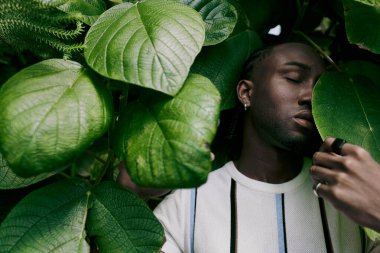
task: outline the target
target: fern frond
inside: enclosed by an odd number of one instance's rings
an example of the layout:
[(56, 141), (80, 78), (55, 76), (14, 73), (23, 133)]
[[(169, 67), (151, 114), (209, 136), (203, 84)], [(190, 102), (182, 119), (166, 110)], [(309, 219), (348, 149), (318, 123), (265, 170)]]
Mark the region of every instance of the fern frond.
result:
[(66, 59), (70, 59), (71, 55), (76, 52), (82, 51), (84, 48), (84, 47), (83, 43), (76, 43), (68, 45), (63, 43), (58, 40), (53, 41), (52, 39), (47, 40), (42, 37), (40, 37), (36, 39), (41, 43), (45, 43), (55, 49), (61, 52), (63, 52), (63, 58)]
[[(8, 0), (0, 0), (0, 39), (18, 51), (23, 51), (27, 50), (38, 55), (45, 54), (38, 51), (47, 46), (64, 56), (68, 56), (73, 52), (83, 49), (81, 42), (76, 40), (84, 33), (84, 27), (82, 22), (78, 21), (70, 15), (38, 1)], [(63, 1), (51, 1), (57, 3)], [(40, 45), (35, 45), (36, 43), (40, 43)]]
[(66, 1), (68, 0), (35, 0), (33, 1), (37, 2), (41, 4), (41, 6), (55, 7), (60, 6), (68, 2)]
[[(7, 31), (14, 31), (15, 29), (19, 29), (24, 28), (25, 30), (29, 30), (38, 34), (49, 34), (55, 37), (68, 40), (69, 39), (73, 39), (82, 34), (84, 28), (81, 22), (77, 21), (74, 29), (69, 30), (55, 27), (53, 26), (41, 26), (37, 23), (33, 23), (33, 21), (29, 21), (18, 19), (0, 19), (0, 27), (5, 27)], [(0, 34), (1, 37), (1, 31)]]

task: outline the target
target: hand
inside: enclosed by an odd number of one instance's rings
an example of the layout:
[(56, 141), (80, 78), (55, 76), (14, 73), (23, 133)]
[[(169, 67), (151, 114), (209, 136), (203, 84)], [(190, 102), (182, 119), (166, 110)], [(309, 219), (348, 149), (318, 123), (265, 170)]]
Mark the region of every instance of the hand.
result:
[(331, 202), (335, 208), (341, 211), (354, 221), (362, 225), (380, 232), (380, 166), (365, 149), (349, 143), (345, 143), (342, 147), (341, 154), (333, 153), (332, 144), (336, 138), (327, 138), (322, 145), (319, 151), (313, 155), (313, 165), (310, 170), (314, 184), (314, 188), (319, 182), (323, 183), (316, 189), (319, 196)]
[(135, 184), (132, 180), (130, 176), (125, 168), (125, 164), (122, 161), (119, 165), (119, 174), (117, 178), (117, 182), (124, 187), (125, 187), (131, 190), (143, 198), (149, 198), (158, 197), (164, 195), (170, 191), (170, 189), (157, 188), (153, 188), (141, 187)]

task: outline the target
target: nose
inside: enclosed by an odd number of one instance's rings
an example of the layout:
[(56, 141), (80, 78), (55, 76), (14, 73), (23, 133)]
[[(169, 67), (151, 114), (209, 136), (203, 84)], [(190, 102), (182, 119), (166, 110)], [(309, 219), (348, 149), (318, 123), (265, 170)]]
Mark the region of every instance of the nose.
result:
[(300, 91), (299, 98), (299, 102), (298, 100), (299, 105), (306, 106), (310, 109), (311, 109), (312, 94), (313, 92), (314, 83), (313, 82), (309, 82), (311, 83), (306, 85)]

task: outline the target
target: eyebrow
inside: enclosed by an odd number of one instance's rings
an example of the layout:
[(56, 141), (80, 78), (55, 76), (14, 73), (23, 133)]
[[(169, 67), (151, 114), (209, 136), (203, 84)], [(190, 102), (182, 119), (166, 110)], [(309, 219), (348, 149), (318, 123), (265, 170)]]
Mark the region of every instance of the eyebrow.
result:
[(301, 68), (306, 70), (310, 70), (312, 68), (308, 65), (303, 63), (291, 61), (291, 62), (284, 63), (286, 64), (284, 65), (297, 66)]

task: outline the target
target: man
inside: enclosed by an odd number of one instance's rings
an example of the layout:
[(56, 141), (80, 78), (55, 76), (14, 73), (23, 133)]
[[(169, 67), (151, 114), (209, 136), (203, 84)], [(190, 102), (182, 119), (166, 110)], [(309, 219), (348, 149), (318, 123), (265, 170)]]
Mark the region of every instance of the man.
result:
[[(326, 140), (322, 150), (314, 155), (314, 165), (304, 157), (304, 152), (316, 128), (311, 114), (311, 99), (313, 87), (324, 68), (322, 60), (309, 46), (298, 43), (285, 43), (264, 50), (253, 56), (246, 66), (242, 79), (237, 86), (237, 95), (244, 108), (244, 118), (241, 151), (238, 159), (211, 173), (206, 183), (197, 189), (185, 189), (175, 191), (164, 199), (154, 212), (164, 226), (167, 240), (162, 250), (167, 253), (188, 252), (205, 253), (244, 252), (309, 252), (313, 253), (330, 252), (370, 252), (373, 246), (356, 224), (321, 198), (317, 198), (313, 193), (313, 183), (309, 175), (310, 167), (314, 178), (314, 186), (316, 193), (343, 208), (345, 201), (334, 193), (333, 187), (341, 176), (331, 175), (336, 167), (343, 169), (341, 158), (359, 148), (349, 144), (339, 145), (341, 155), (328, 153), (331, 149), (333, 139)], [(368, 164), (372, 166), (379, 165), (374, 162)]]

